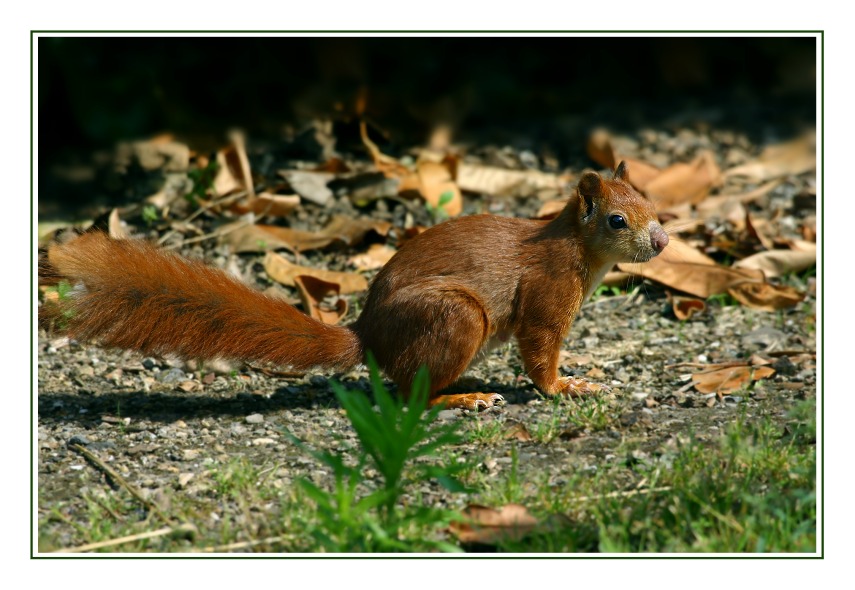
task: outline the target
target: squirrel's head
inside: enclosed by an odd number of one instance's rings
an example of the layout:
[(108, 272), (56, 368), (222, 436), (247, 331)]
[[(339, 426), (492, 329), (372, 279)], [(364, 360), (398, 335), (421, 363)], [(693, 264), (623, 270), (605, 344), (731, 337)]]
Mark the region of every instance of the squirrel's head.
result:
[(669, 237), (660, 224), (652, 203), (648, 198), (635, 190), (627, 180), (627, 165), (622, 161), (616, 169), (612, 180), (605, 179), (595, 172), (584, 173), (578, 184), (579, 205), (578, 210), (578, 223), (586, 245), (592, 253), (606, 261), (621, 262), (645, 262), (656, 256), (668, 245)]

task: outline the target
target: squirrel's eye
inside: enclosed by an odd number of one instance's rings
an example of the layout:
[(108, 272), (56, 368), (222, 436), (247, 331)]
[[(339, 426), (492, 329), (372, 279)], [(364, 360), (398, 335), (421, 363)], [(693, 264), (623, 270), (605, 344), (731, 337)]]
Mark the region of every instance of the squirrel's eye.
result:
[(623, 216), (615, 214), (610, 216), (608, 220), (609, 225), (614, 229), (620, 229), (628, 227), (626, 221)]

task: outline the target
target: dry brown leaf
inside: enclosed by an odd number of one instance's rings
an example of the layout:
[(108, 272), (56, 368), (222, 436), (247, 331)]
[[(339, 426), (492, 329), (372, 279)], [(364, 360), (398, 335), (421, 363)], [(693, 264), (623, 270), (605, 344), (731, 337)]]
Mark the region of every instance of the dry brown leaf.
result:
[(244, 220), (240, 220), (221, 227), (219, 241), (229, 245), (235, 253), (256, 252), (262, 252), (270, 250), (285, 249), (291, 251), (295, 251), (291, 243), (284, 240), (277, 236), (275, 232), (271, 232), (269, 228), (280, 229), (273, 226), (252, 224)]
[(725, 176), (736, 176), (747, 177), (755, 182), (759, 182), (791, 175), (798, 175), (816, 169), (816, 138), (815, 133), (811, 132), (791, 141), (766, 147), (756, 160), (730, 169), (725, 172)]
[(780, 249), (761, 252), (747, 257), (734, 263), (732, 267), (746, 269), (757, 269), (762, 270), (767, 278), (774, 278), (790, 272), (798, 272), (808, 269), (816, 264), (816, 245), (813, 243), (813, 248), (809, 250), (788, 250)]
[(471, 504), (463, 512), (468, 522), (451, 522), (450, 531), (463, 543), (495, 544), (501, 541), (514, 540), (519, 540), (534, 529), (540, 522), (530, 514), (524, 506), (517, 504), (509, 504), (497, 509)]
[(268, 192), (262, 192), (255, 196), (247, 199), (243, 202), (237, 205), (241, 214), (251, 210), (258, 217), (266, 216), (279, 217), (284, 217), (288, 215), (298, 207), (300, 203), (300, 197), (297, 195), (285, 195), (275, 194)]
[(656, 205), (657, 210), (662, 210), (686, 203), (697, 204), (704, 200), (709, 194), (711, 188), (718, 185), (721, 179), (721, 173), (711, 152), (702, 152), (690, 163), (674, 163), (645, 185), (643, 191)]
[(728, 293), (745, 306), (766, 311), (774, 311), (795, 306), (805, 298), (805, 294), (791, 287), (766, 283), (739, 283), (728, 288)]
[(374, 232), (381, 236), (386, 236), (392, 224), (385, 221), (366, 218), (354, 219), (344, 216), (335, 216), (325, 228), (319, 232), (312, 232), (290, 228), (258, 224), (241, 227), (233, 231), (223, 228), (222, 241), (229, 243), (236, 252), (256, 252), (281, 248), (296, 252), (301, 252), (324, 248), (335, 244), (343, 246), (353, 246), (363, 241), (369, 232)]
[(490, 166), (478, 165), (461, 162), (458, 166), (456, 180), (460, 188), (466, 191), (504, 197), (526, 197), (537, 194), (540, 198), (547, 198), (555, 196), (560, 193), (563, 186), (570, 178), (536, 170), (513, 170)]
[(366, 252), (349, 257), (348, 262), (352, 265), (359, 271), (373, 270), (381, 268), (396, 254), (396, 250), (384, 244), (372, 244)]
[(718, 265), (713, 260), (679, 240), (672, 240), (669, 245), (659, 256), (644, 264), (630, 263), (621, 263), (617, 265), (619, 270), (644, 277), (661, 283), (667, 286), (704, 299), (715, 294), (725, 293), (730, 286), (744, 282), (764, 282), (763, 271), (748, 269), (735, 269)]
[(462, 212), (463, 202), (459, 186), (454, 177), (456, 164), (454, 158), (446, 158), (439, 162), (430, 159), (420, 160), (417, 164), (414, 172), (395, 159), (382, 153), (376, 145), (369, 139), (365, 122), (360, 122), (360, 129), (363, 142), (371, 155), (377, 169), (389, 178), (399, 179), (398, 192), (402, 193), (413, 191), (419, 192), (424, 200), (434, 208), (440, 207), (451, 217), (457, 216)]
[(334, 309), (330, 309), (322, 300), (331, 295), (339, 296), (340, 292), (340, 284), (331, 282), (309, 275), (298, 275), (293, 278), (297, 288), (305, 311), (311, 317), (326, 324), (335, 325), (345, 316), (348, 310), (348, 304), (346, 299), (339, 297), (336, 300)]
[(692, 380), (695, 387), (700, 393), (715, 393), (724, 394), (743, 389), (752, 381), (768, 378), (774, 374), (775, 370), (767, 366), (730, 365), (722, 367), (715, 367), (692, 375)]
[(341, 293), (345, 294), (363, 291), (368, 287), (367, 280), (361, 275), (354, 273), (338, 272), (312, 268), (293, 264), (285, 258), (273, 252), (268, 252), (264, 260), (264, 269), (272, 279), (289, 286), (296, 286), (295, 277), (302, 275), (316, 277), (328, 282), (339, 284)]
[(674, 295), (670, 295), (670, 300), (674, 314), (680, 320), (685, 320), (689, 319), (697, 313), (701, 313), (706, 309), (706, 305), (704, 301), (700, 299)]
[(245, 190), (249, 192), (248, 185), (252, 185), (251, 178), (248, 184), (244, 176), (243, 161), (246, 156), (245, 153), (241, 153), (242, 144), (238, 146), (233, 143), (228, 146), (217, 151), (216, 155), (217, 169), (217, 173), (213, 182), (213, 189), (217, 196), (224, 196), (238, 191)]

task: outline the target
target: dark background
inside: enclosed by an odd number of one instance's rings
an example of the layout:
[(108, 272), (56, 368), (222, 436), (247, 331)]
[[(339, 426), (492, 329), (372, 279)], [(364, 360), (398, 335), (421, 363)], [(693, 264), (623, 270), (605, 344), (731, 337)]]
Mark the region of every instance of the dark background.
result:
[(532, 37), (448, 37), (347, 38), (252, 37), (248, 38), (64, 37), (39, 38), (37, 115), (39, 120), (39, 201), (101, 198), (100, 189), (56, 171), (90, 162), (94, 151), (109, 149), (119, 140), (140, 139), (166, 130), (186, 140), (194, 149), (214, 149), (231, 126), (245, 129), (250, 140), (281, 141), (316, 117), (351, 122), (361, 111), (385, 136), (384, 151), (421, 145), (437, 122), (453, 125), (456, 139), (474, 144), (497, 143), (535, 150), (548, 150), (564, 165), (590, 165), (583, 151), (586, 135), (596, 125), (630, 133), (642, 127), (667, 130), (683, 125), (708, 125), (737, 129), (760, 141), (774, 140), (816, 124), (816, 39), (803, 37), (659, 38), (595, 37)]

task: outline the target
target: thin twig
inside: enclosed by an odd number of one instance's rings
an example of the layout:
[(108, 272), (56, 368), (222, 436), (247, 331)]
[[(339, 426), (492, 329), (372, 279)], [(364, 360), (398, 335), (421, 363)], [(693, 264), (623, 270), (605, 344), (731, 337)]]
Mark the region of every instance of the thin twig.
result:
[[(247, 220), (242, 221), (238, 222), (224, 230), (220, 229), (205, 235), (183, 240), (181, 244), (182, 246), (212, 239), (216, 239), (253, 224)], [(168, 247), (178, 247), (176, 246), (170, 246)]]
[(177, 527), (164, 527), (156, 530), (88, 544), (75, 547), (56, 550), (54, 553), (80, 553), (136, 541), (172, 535), (185, 536), (195, 534), (196, 530), (192, 525), (185, 524)]
[(206, 553), (214, 553), (232, 551), (232, 550), (249, 548), (259, 545), (276, 543), (285, 541), (287, 537), (285, 535), (273, 537), (251, 541), (237, 542), (221, 545), (192, 550), (193, 552)]
[(731, 362), (719, 363), (709, 363), (683, 362), (669, 365), (665, 365), (665, 369), (672, 369), (681, 367), (700, 368), (712, 370), (716, 370), (733, 367), (750, 366), (746, 361), (729, 361)]
[[(203, 213), (215, 207), (224, 205), (231, 202), (239, 200), (247, 196), (246, 190), (235, 193), (212, 200), (200, 207), (180, 222), (185, 224), (190, 222)], [(157, 242), (158, 245), (162, 245), (178, 231), (173, 229), (163, 235)]]
[(118, 485), (124, 488), (135, 498), (160, 518), (164, 522), (172, 522), (172, 520), (162, 513), (157, 505), (144, 497), (140, 492), (126, 481), (122, 476), (93, 453), (79, 444), (71, 444), (70, 448), (80, 453), (96, 467), (104, 473)]

